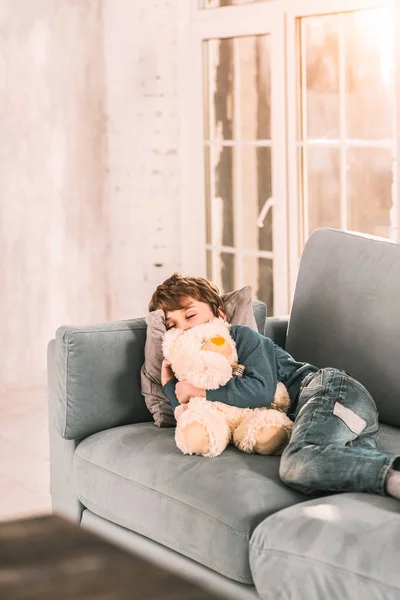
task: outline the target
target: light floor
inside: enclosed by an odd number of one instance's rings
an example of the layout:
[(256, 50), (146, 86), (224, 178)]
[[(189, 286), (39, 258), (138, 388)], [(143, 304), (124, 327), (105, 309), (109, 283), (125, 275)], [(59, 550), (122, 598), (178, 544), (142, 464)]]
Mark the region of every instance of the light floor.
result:
[(47, 398), (45, 389), (29, 389), (0, 393), (0, 521), (51, 512), (49, 481), (49, 452), (47, 418)]

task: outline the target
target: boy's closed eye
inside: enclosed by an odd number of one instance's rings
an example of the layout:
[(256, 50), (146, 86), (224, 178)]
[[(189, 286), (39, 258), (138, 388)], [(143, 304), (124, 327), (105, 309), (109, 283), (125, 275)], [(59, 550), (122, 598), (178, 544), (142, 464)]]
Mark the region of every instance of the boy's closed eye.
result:
[[(172, 322), (173, 323), (168, 324), (166, 328), (167, 330), (167, 331), (171, 329), (176, 327), (176, 324)], [(196, 314), (192, 314), (190, 315), (185, 315), (185, 319), (188, 320), (189, 320), (196, 316)]]

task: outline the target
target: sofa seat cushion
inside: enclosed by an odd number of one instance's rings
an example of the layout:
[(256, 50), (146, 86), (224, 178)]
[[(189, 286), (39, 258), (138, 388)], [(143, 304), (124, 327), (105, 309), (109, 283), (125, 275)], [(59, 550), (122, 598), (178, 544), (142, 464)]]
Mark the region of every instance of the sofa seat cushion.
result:
[(81, 502), (94, 513), (117, 524), (130, 529), (172, 549), (236, 581), (248, 584), (253, 584), (249, 562), (249, 541), (253, 531), (260, 522), (277, 511), (308, 498), (280, 483), (278, 472), (279, 458), (243, 454), (231, 446), (218, 459), (182, 455), (175, 445), (173, 429), (160, 429), (149, 423), (123, 426), (92, 435), (79, 444), (75, 452), (73, 468), (76, 491)]
[(356, 599), (371, 600), (398, 600), (400, 596), (400, 502), (392, 498), (366, 494), (346, 493), (312, 500), (286, 509), (272, 516), (257, 527), (253, 534), (250, 545), (250, 560), (255, 586), (260, 596), (265, 600), (278, 600), (292, 598), (299, 600), (352, 600)]

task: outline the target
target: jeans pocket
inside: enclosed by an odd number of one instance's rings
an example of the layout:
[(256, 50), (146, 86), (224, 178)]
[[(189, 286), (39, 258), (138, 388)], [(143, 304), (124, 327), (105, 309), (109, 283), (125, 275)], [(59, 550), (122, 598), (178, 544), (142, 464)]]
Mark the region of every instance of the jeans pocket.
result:
[(302, 390), (316, 390), (322, 387), (324, 383), (324, 372), (322, 368), (320, 370), (307, 376), (303, 381)]
[[(311, 408), (316, 405), (321, 405), (322, 403), (322, 398), (319, 396), (314, 396), (312, 393), (308, 394), (304, 392), (303, 392), (301, 400), (302, 400), (302, 405), (296, 416), (296, 421), (303, 412), (304, 414), (304, 410), (308, 408), (312, 409)], [(314, 413), (311, 413), (309, 421), (311, 422), (313, 414)], [(309, 388), (307, 388), (307, 393), (309, 390)], [(303, 402), (304, 399), (304, 404)]]

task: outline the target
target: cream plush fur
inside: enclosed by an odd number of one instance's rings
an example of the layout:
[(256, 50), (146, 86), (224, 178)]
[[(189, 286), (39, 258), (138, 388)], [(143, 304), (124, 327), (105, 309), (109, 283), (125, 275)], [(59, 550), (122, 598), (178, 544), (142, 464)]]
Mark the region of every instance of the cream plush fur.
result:
[[(175, 437), (178, 448), (185, 454), (199, 454), (210, 457), (219, 456), (231, 441), (241, 450), (248, 453), (271, 454), (280, 454), (289, 441), (293, 424), (286, 414), (290, 404), (288, 392), (282, 383), (278, 383), (273, 403), (269, 408), (245, 409), (231, 406), (218, 402), (212, 402), (200, 397), (192, 397), (187, 404), (182, 404), (175, 409), (175, 416), (177, 423)], [(234, 341), (229, 333), (230, 325), (219, 317), (208, 323), (194, 327), (188, 330), (172, 329), (163, 336), (163, 351), (165, 358), (169, 361), (178, 380), (185, 380), (197, 387), (204, 389), (216, 389), (224, 385), (234, 376), (232, 370), (239, 362)]]

